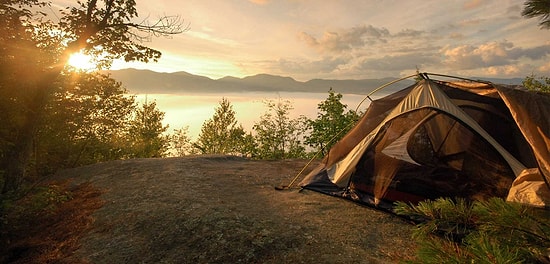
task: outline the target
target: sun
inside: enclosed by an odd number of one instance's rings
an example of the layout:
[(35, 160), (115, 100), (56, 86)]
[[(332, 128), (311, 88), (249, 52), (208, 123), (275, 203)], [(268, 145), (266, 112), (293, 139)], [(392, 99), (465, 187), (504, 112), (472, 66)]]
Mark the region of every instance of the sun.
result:
[(93, 61), (92, 57), (81, 52), (77, 52), (79, 53), (73, 53), (70, 57), (68, 61), (68, 65), (77, 69), (87, 71), (92, 70), (97, 68), (97, 66)]

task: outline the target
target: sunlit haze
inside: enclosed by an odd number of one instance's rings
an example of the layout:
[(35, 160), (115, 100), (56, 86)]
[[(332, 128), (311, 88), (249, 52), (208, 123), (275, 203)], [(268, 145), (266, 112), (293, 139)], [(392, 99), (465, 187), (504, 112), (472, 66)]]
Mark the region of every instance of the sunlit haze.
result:
[[(205, 120), (212, 118), (215, 112), (215, 108), (219, 107), (219, 103), (224, 96), (231, 104), (236, 114), (236, 118), (246, 131), (252, 131), (253, 124), (259, 121), (261, 115), (267, 110), (262, 102), (265, 100), (278, 100), (278, 98), (290, 101), (293, 107), (290, 114), (290, 118), (296, 118), (300, 116), (306, 116), (310, 118), (315, 118), (317, 114), (317, 104), (327, 98), (328, 94), (322, 93), (303, 93), (259, 92), (257, 93), (233, 93), (220, 95), (208, 94), (183, 95), (167, 94), (159, 94), (137, 95), (138, 102), (142, 103), (146, 101), (155, 101), (160, 109), (165, 112), (164, 123), (170, 126), (170, 131), (188, 126), (189, 128), (189, 134), (192, 138), (196, 138), (199, 134), (202, 125)], [(358, 104), (364, 99), (364, 95), (357, 95), (347, 94), (343, 96), (342, 102), (347, 105), (349, 110), (356, 110), (356, 107), (361, 106), (358, 111), (364, 111), (368, 105), (368, 102), (361, 105)]]
[[(171, 38), (157, 38), (145, 44), (162, 52), (163, 56), (158, 63), (130, 63), (114, 62), (113, 69), (127, 68), (131, 67), (166, 72), (184, 71), (213, 78), (229, 76), (240, 77), (262, 73), (287, 76), (304, 81), (317, 78), (332, 79), (355, 79), (404, 76), (415, 72), (418, 67), (422, 71), (465, 76), (501, 77), (524, 77), (532, 73), (546, 75), (550, 70), (550, 31), (539, 29), (537, 19), (522, 18), (523, 0), (479, 0), (457, 1), (423, 0), (413, 1), (390, 0), (310, 1), (282, 0), (278, 1), (212, 0), (191, 0), (187, 1), (165, 0), (151, 1), (137, 0), (137, 7), (140, 17), (152, 20), (161, 15), (179, 15), (191, 29)], [(75, 1), (57, 0), (52, 9), (74, 5)]]
[(68, 61), (69, 66), (73, 67), (79, 70), (91, 70), (96, 68), (96, 65), (92, 62), (92, 58), (88, 55), (86, 55), (82, 53), (75, 53), (70, 56), (70, 57)]
[[(227, 76), (244, 77), (263, 73), (291, 77), (301, 82), (316, 79), (362, 79), (407, 76), (419, 71), (467, 77), (521, 78), (533, 74), (547, 77), (550, 70), (550, 30), (539, 29), (537, 19), (522, 18), (523, 0), (466, 0), (462, 1), (420, 0), (351, 0), (347, 1), (273, 0), (190, 0), (186, 1), (166, 0), (149, 1), (137, 0), (138, 23), (145, 19), (152, 21), (160, 16), (180, 16), (189, 30), (169, 38), (154, 38), (144, 45), (161, 51), (163, 55), (157, 63), (143, 63), (115, 61), (111, 69), (137, 68), (163, 72), (185, 72), (217, 79)], [(203, 122), (212, 116), (222, 97), (227, 98), (234, 107), (239, 121), (249, 131), (265, 110), (260, 102), (264, 99), (291, 99), (294, 104), (293, 116), (304, 115), (315, 119), (318, 105), (328, 94), (275, 94), (265, 93), (241, 95), (235, 94), (156, 94), (151, 86), (151, 94), (138, 96), (138, 101), (154, 100), (162, 111), (167, 112), (164, 121), (172, 129), (189, 126), (191, 136), (196, 137)], [(58, 10), (76, 4), (74, 0), (55, 0), (51, 10)], [(352, 110), (362, 97), (345, 93), (343, 100)], [(85, 61), (75, 55), (73, 65), (80, 68)]]

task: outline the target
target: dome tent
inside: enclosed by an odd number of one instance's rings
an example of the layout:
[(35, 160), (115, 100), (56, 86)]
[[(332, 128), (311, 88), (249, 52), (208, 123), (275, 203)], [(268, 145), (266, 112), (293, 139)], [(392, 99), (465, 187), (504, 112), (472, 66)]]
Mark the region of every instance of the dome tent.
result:
[(506, 198), (510, 201), (525, 203), (536, 206), (548, 206), (550, 201), (550, 188), (548, 184), (550, 179), (550, 126), (548, 118), (550, 114), (550, 97), (526, 90), (522, 87), (495, 84), (477, 81), (443, 81), (430, 79), (428, 74), (419, 74), (420, 80), (407, 88), (373, 101), (363, 116), (347, 134), (329, 150), (319, 166), (306, 175), (299, 185), (303, 188), (341, 197), (391, 210), (394, 201), (415, 202), (442, 197), (460, 197), (470, 200), (498, 197)]

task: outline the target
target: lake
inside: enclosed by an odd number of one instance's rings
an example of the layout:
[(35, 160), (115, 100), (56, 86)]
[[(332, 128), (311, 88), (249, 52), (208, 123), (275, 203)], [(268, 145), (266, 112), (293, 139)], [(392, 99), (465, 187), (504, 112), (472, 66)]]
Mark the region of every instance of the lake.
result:
[[(278, 98), (285, 100), (290, 100), (294, 108), (290, 113), (290, 117), (295, 118), (303, 115), (315, 120), (318, 112), (317, 105), (328, 98), (328, 93), (306, 93), (284, 92), (247, 92), (245, 93), (211, 94), (192, 94), (188, 95), (174, 94), (159, 94), (137, 95), (136, 99), (139, 103), (155, 101), (159, 110), (165, 112), (164, 124), (169, 126), (168, 132), (172, 133), (174, 129), (181, 129), (182, 127), (189, 126), (189, 134), (194, 141), (197, 138), (200, 132), (202, 124), (213, 116), (222, 98), (226, 98), (231, 104), (236, 114), (236, 118), (239, 123), (243, 125), (245, 131), (250, 132), (254, 123), (259, 121), (261, 117), (267, 110), (263, 102), (265, 100), (278, 100)], [(355, 110), (358, 105), (365, 97), (365, 95), (347, 94), (343, 94), (342, 103), (348, 106), (347, 110)], [(358, 110), (365, 111), (370, 102), (367, 98)], [(372, 98), (374, 99), (379, 98), (380, 96)]]

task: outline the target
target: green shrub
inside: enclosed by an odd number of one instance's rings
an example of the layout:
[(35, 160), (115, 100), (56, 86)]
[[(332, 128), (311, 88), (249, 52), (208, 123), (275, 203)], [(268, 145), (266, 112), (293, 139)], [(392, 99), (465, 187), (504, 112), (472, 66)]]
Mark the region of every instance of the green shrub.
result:
[(549, 263), (550, 243), (550, 213), (546, 210), (528, 207), (520, 204), (509, 203), (499, 198), (493, 198), (486, 201), (468, 202), (462, 199), (441, 198), (434, 201), (424, 201), (415, 206), (401, 202), (397, 203), (395, 212), (400, 215), (406, 216), (421, 222), (415, 228), (413, 234), (419, 245), (416, 260), (410, 263)]
[(71, 193), (63, 190), (59, 185), (51, 185), (47, 186), (42, 186), (34, 188), (22, 197), (17, 195), (5, 195), (0, 198), (0, 230), (6, 225), (15, 226), (18, 221), (24, 221), (38, 214), (47, 213), (53, 213), (59, 204), (72, 199)]

